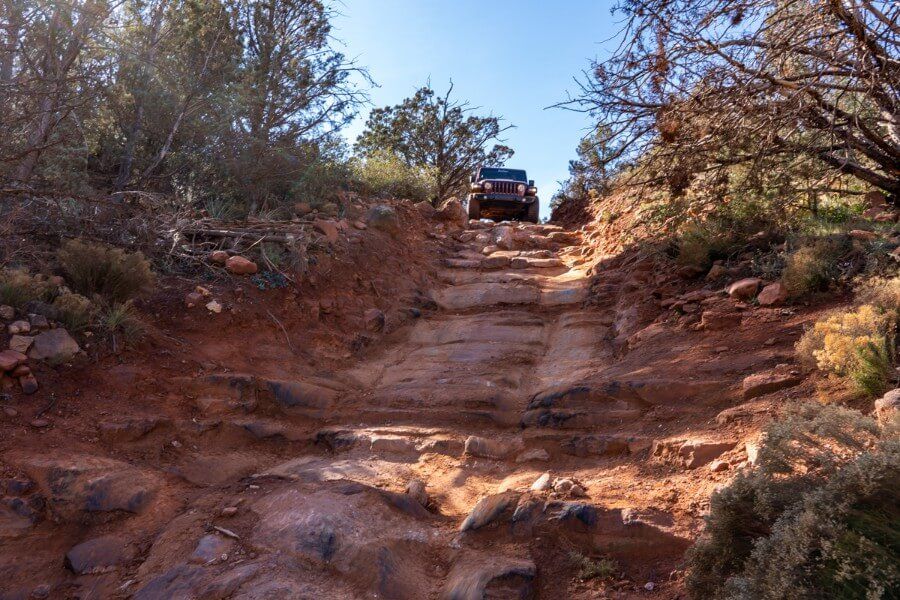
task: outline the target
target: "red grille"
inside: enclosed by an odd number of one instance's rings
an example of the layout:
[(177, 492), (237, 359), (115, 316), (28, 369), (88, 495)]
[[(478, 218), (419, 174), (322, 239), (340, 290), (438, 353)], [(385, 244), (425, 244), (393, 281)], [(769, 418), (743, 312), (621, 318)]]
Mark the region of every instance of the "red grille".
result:
[(505, 194), (509, 194), (518, 195), (517, 189), (516, 189), (519, 184), (515, 182), (503, 181), (492, 181), (492, 188), (490, 191), (494, 193)]

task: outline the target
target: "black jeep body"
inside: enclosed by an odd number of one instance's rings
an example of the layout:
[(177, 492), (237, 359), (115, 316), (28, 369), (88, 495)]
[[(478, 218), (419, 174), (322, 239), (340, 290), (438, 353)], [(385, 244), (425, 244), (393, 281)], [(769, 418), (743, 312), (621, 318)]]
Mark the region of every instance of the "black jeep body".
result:
[(539, 202), (533, 180), (528, 180), (524, 170), (493, 167), (480, 167), (470, 178), (470, 192), (468, 196), (468, 215), (470, 219), (490, 218), (496, 220), (516, 219), (535, 223), (539, 222)]

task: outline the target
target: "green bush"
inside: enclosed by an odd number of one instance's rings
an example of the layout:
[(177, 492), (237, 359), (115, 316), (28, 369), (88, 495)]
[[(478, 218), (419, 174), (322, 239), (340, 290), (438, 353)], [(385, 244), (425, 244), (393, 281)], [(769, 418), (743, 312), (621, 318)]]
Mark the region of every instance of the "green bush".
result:
[(407, 165), (398, 157), (388, 152), (377, 152), (363, 160), (353, 160), (354, 173), (360, 192), (366, 195), (385, 198), (399, 198), (414, 201), (431, 200), (434, 191), (432, 178), (426, 169), (415, 168)]
[(126, 342), (133, 343), (140, 341), (146, 335), (148, 327), (141, 317), (140, 317), (130, 301), (123, 303), (116, 303), (102, 307), (96, 320), (98, 327), (103, 334), (111, 338), (120, 338)]
[(140, 252), (129, 253), (119, 249), (71, 239), (59, 250), (58, 257), (67, 281), (74, 290), (88, 298), (98, 295), (110, 302), (123, 303), (152, 288), (154, 279), (149, 263)]
[(806, 405), (768, 429), (758, 455), (757, 468), (738, 475), (730, 485), (713, 495), (704, 534), (688, 554), (687, 586), (692, 597), (705, 599), (896, 598), (900, 583), (900, 446), (895, 435), (857, 412), (832, 406)]
[(575, 565), (577, 569), (577, 579), (584, 581), (595, 579), (608, 579), (613, 577), (620, 572), (620, 568), (617, 562), (613, 559), (607, 557), (603, 557), (599, 559), (593, 559), (579, 552), (570, 552), (570, 559)]

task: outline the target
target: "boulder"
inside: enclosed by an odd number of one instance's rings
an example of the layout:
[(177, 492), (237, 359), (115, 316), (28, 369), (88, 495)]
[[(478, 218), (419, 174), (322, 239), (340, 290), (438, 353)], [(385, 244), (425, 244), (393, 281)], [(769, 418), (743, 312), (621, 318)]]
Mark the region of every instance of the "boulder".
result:
[(228, 258), (225, 264), (226, 269), (230, 272), (237, 275), (248, 275), (257, 273), (258, 267), (256, 263), (245, 258), (244, 257), (235, 255)]
[(751, 300), (757, 293), (762, 282), (759, 278), (746, 278), (737, 281), (728, 286), (726, 290), (730, 297), (742, 300)]
[(531, 560), (506, 557), (492, 553), (481, 555), (464, 557), (454, 565), (447, 579), (441, 600), (526, 599), (535, 597), (534, 581), (537, 571), (535, 564)]
[(46, 455), (28, 454), (5, 456), (6, 461), (25, 472), (38, 486), (45, 497), (51, 515), (56, 521), (67, 522), (81, 521), (90, 513), (107, 513), (111, 516), (120, 513), (139, 513), (148, 507), (160, 486), (156, 476), (120, 461), (96, 456), (68, 453), (59, 455)]
[(469, 514), (463, 522), (460, 528), (462, 532), (479, 529), (492, 523), (499, 519), (503, 514), (514, 507), (520, 496), (519, 492), (509, 491), (499, 493), (487, 496), (478, 501)]
[(70, 336), (66, 329), (59, 327), (58, 328), (45, 331), (35, 336), (29, 354), (30, 358), (37, 360), (45, 360), (52, 364), (56, 364), (64, 362), (74, 357), (80, 350), (78, 343)]
[(737, 445), (735, 441), (680, 440), (679, 440), (655, 440), (650, 453), (653, 457), (680, 464), (689, 469), (693, 469), (709, 463)]
[(22, 390), (24, 394), (29, 395), (36, 393), (39, 388), (37, 380), (33, 374), (29, 373), (19, 377), (19, 383)]
[(132, 555), (127, 549), (125, 543), (122, 539), (111, 536), (104, 536), (82, 542), (68, 551), (65, 556), (65, 567), (77, 575), (97, 574), (109, 571), (131, 559)]
[(459, 200), (455, 198), (450, 198), (437, 212), (437, 217), (441, 220), (447, 222), (460, 228), (466, 228), (468, 221), (467, 211)]
[(482, 268), (491, 270), (494, 269), (500, 269), (508, 267), (510, 264), (510, 258), (507, 256), (500, 255), (496, 256), (488, 256), (480, 262)]
[(424, 507), (427, 507), (429, 503), (429, 498), (426, 489), (426, 483), (419, 479), (411, 479), (406, 488), (405, 493), (411, 497)]
[(27, 355), (12, 349), (0, 351), (0, 373), (13, 370), (21, 364), (25, 363), (27, 360)]
[(742, 383), (743, 396), (745, 400), (768, 394), (783, 389), (798, 385), (803, 379), (799, 372), (788, 367), (776, 367), (775, 369), (751, 375), (745, 378)]
[(370, 208), (366, 217), (368, 226), (395, 236), (400, 233), (401, 229), (400, 219), (396, 211), (392, 207), (385, 205), (377, 205)]
[(15, 310), (12, 306), (6, 305), (0, 305), (0, 319), (7, 321), (12, 321), (15, 317)]
[(896, 416), (900, 407), (900, 388), (888, 392), (882, 397), (875, 402), (874, 409), (874, 414), (880, 423), (887, 424), (896, 419)]
[(763, 306), (769, 306), (778, 305), (786, 301), (788, 297), (788, 293), (786, 287), (780, 282), (775, 282), (764, 287), (757, 297), (758, 303)]
[(42, 314), (31, 314), (27, 317), (32, 331), (37, 330), (44, 330), (49, 329), (50, 325), (48, 320), (46, 316)]
[(851, 230), (848, 234), (851, 238), (860, 241), (866, 242), (875, 240), (879, 236), (876, 232), (864, 230)]
[(545, 472), (532, 483), (529, 490), (536, 492), (547, 491), (551, 486), (550, 472)]
[(437, 211), (432, 205), (432, 204), (426, 201), (420, 201), (413, 206), (417, 211), (421, 215), (426, 218), (430, 218), (434, 217)]

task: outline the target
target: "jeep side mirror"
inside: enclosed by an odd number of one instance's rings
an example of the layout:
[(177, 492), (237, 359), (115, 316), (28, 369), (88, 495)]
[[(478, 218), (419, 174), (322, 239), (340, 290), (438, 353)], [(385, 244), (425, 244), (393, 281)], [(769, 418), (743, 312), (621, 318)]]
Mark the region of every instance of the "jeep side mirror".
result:
[(471, 174), (469, 180), (471, 184), (476, 182), (476, 177), (474, 174), (472, 176)]
[(528, 186), (530, 187), (534, 187), (535, 183), (534, 184), (534, 180), (529, 180), (528, 182)]

